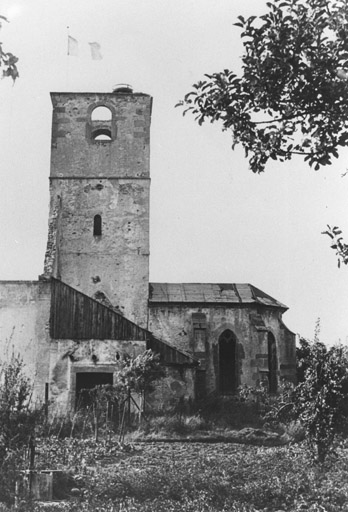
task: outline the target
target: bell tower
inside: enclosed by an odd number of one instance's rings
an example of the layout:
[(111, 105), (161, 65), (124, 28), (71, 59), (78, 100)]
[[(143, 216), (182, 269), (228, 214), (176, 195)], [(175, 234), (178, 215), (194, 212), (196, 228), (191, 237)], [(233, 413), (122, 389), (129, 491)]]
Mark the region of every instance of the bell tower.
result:
[(150, 130), (152, 99), (149, 95), (133, 92), (128, 86), (109, 93), (51, 93), (53, 110), (50, 187), (50, 217), (44, 276), (52, 276), (88, 295), (121, 311), (127, 318), (146, 328), (149, 272), (149, 154)]

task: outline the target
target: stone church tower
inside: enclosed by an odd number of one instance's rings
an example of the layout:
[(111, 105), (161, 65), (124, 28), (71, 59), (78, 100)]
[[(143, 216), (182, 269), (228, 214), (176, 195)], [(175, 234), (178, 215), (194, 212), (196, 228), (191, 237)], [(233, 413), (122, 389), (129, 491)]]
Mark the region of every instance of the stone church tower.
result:
[(135, 93), (127, 87), (117, 89), (111, 93), (51, 93), (53, 112), (50, 187), (50, 213), (48, 246), (46, 254), (44, 275), (56, 277), (74, 288), (116, 310), (142, 327), (146, 327), (149, 275), (149, 141), (152, 99), (148, 94)]

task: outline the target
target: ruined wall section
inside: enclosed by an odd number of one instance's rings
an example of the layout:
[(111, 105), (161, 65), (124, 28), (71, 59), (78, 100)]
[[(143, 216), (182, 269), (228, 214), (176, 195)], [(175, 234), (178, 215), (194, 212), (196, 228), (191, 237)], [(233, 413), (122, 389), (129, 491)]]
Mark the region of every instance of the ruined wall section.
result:
[[(244, 307), (240, 308), (224, 306), (205, 305), (201, 307), (186, 305), (150, 305), (149, 312), (149, 330), (156, 336), (163, 339), (183, 351), (188, 351), (201, 361), (201, 367), (205, 372), (205, 381), (207, 392), (212, 392), (217, 390), (219, 386), (219, 350), (218, 346), (219, 336), (227, 329), (231, 330), (237, 338), (237, 353), (239, 369), (239, 383), (255, 387), (260, 381), (262, 372), (268, 371), (268, 356), (267, 333), (272, 332), (276, 341), (278, 360), (278, 378), (285, 377), (294, 382), (295, 374), (295, 336), (282, 324), (280, 311), (275, 308), (273, 310), (265, 308), (261, 315), (257, 315), (257, 307)], [(198, 313), (206, 317), (205, 342), (202, 342), (202, 334), (199, 339), (195, 337), (193, 315)], [(257, 322), (252, 322), (255, 315), (260, 316), (262, 325), (258, 327)]]
[[(147, 310), (149, 267), (149, 138), (152, 98), (143, 94), (126, 94), (52, 93), (53, 108), (51, 167), (51, 219), (54, 220), (54, 197), (60, 197), (61, 207), (56, 254), (59, 253), (58, 275), (62, 281), (94, 298), (103, 297), (128, 318), (143, 327), (147, 326)], [(111, 140), (94, 140), (93, 134), (99, 122), (92, 120), (93, 109), (99, 106), (105, 106), (113, 113), (110, 121), (100, 122), (100, 126), (107, 125)], [(94, 219), (97, 214), (101, 217), (101, 236), (94, 235)]]
[(61, 208), (61, 198), (50, 191), (50, 212), (48, 224), (48, 237), (45, 255), (43, 277), (47, 278), (54, 277), (60, 280), (59, 253), (59, 228)]
[(20, 355), (25, 365), (24, 369), (30, 378), (34, 385), (33, 404), (37, 401), (43, 402), (45, 395), (45, 385), (49, 379), (50, 338), (49, 331), (50, 301), (51, 294), (49, 282), (39, 281), (0, 281), (0, 361), (9, 361), (12, 354)]
[(49, 399), (55, 404), (52, 406), (62, 412), (69, 410), (74, 410), (76, 397), (76, 374), (80, 372), (117, 373), (118, 369), (118, 361), (126, 354), (135, 357), (146, 350), (146, 341), (108, 340), (93, 340), (77, 341), (65, 340), (52, 340), (50, 351)]

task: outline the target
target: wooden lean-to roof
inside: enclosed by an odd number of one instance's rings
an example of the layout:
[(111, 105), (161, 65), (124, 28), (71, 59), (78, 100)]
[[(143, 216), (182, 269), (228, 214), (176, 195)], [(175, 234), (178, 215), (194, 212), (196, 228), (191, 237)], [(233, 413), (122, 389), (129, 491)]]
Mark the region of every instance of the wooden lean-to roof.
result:
[(146, 349), (152, 349), (155, 353), (159, 353), (161, 361), (167, 365), (195, 366), (199, 363), (191, 355), (177, 349), (169, 343), (157, 338), (149, 331), (139, 326), (114, 310), (57, 279), (50, 277), (51, 287), (51, 299), (50, 332), (52, 339), (88, 340), (93, 339), (97, 340), (146, 341)]

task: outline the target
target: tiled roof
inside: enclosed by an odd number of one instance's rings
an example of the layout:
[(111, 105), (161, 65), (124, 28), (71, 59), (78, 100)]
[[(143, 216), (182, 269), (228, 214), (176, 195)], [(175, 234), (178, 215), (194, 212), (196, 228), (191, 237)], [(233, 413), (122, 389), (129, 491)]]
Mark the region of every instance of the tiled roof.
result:
[(199, 283), (150, 283), (150, 287), (149, 300), (150, 304), (159, 303), (207, 303), (211, 304), (215, 303), (233, 304), (237, 305), (242, 304), (257, 304), (285, 309), (289, 309), (286, 306), (254, 286), (246, 283), (213, 284)]

